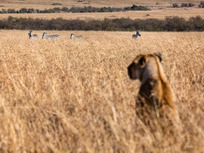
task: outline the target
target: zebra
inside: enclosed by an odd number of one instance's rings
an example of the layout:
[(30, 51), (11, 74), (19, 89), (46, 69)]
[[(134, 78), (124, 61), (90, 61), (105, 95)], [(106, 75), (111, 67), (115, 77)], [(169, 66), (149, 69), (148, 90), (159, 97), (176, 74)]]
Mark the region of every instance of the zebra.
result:
[(134, 34), (133, 33), (132, 38), (139, 38), (141, 36), (140, 31), (136, 31), (136, 34)]
[(32, 35), (32, 30), (27, 34), (29, 35), (29, 39), (38, 39), (38, 36), (35, 34)]
[(58, 34), (54, 35), (48, 35), (48, 34), (44, 32), (42, 36), (42, 39), (46, 38), (47, 39), (59, 39), (60, 37)]
[(81, 36), (77, 36), (72, 33), (70, 37), (70, 39), (83, 39), (84, 37), (80, 35)]

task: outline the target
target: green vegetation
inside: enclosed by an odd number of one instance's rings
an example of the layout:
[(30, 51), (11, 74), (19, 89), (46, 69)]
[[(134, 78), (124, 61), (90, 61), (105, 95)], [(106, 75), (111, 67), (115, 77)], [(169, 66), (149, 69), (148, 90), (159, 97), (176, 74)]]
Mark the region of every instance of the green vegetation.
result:
[[(29, 8), (30, 9), (24, 8), (19, 9), (21, 10), (9, 9), (2, 9), (0, 12), (1, 14), (10, 13), (57, 13), (61, 12), (76, 13), (96, 12), (112, 12), (129, 11), (146, 10), (150, 10), (150, 9), (144, 6), (138, 6), (134, 5), (131, 7), (118, 8), (108, 7), (103, 7), (99, 8), (90, 6), (86, 7), (70, 7), (72, 8), (63, 7), (61, 8), (57, 7), (49, 9), (42, 10)], [(63, 5), (59, 3), (58, 3), (54, 3), (51, 5)]]
[(63, 5), (60, 3), (54, 3), (51, 5)]

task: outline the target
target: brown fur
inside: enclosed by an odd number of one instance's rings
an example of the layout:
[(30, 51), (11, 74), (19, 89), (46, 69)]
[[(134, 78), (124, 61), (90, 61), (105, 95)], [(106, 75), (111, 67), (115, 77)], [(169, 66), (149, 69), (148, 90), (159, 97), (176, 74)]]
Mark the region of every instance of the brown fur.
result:
[[(145, 126), (137, 126), (140, 127), (146, 127), (144, 128), (139, 128), (141, 133), (145, 132), (145, 130), (149, 129), (159, 142), (161, 140), (161, 146), (168, 146), (176, 144), (176, 136), (178, 132), (177, 124), (178, 118), (175, 107), (174, 100), (174, 95), (170, 86), (167, 81), (161, 65), (161, 61), (162, 59), (160, 54), (150, 54), (146, 55), (138, 55), (128, 67), (128, 74), (130, 79), (134, 80), (139, 79), (141, 83), (138, 96), (136, 100), (136, 109), (137, 123), (138, 125), (142, 124)], [(157, 134), (160, 133), (160, 135)]]
[(144, 98), (146, 102), (156, 109), (161, 109), (164, 105), (168, 105), (171, 109), (175, 110), (174, 101), (174, 96), (171, 87), (168, 83), (165, 77), (161, 63), (160, 65), (161, 56), (157, 54), (149, 54), (147, 55), (138, 55), (129, 66), (128, 68), (128, 72), (130, 79), (135, 80), (135, 79), (139, 79), (141, 83), (141, 85), (139, 91), (139, 97)]

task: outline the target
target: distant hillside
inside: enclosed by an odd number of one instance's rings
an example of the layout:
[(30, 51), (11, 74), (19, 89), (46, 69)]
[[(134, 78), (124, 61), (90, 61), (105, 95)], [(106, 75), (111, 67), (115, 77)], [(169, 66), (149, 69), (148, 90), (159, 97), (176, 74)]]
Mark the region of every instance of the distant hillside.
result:
[(4, 9), (13, 8), (17, 9), (25, 7), (26, 8), (32, 8), (39, 9), (48, 8), (52, 8), (57, 6), (60, 7), (60, 6), (65, 7), (79, 6), (83, 6), (106, 7), (123, 7), (130, 6), (133, 4), (147, 6), (151, 7), (156, 9), (161, 7), (161, 8), (165, 7), (172, 6), (173, 3), (179, 3), (177, 4), (186, 3), (193, 3), (197, 5), (199, 4), (201, 0), (176, 0), (178, 1), (170, 0), (125, 0), (65, 0), (67, 1), (61, 0), (0, 0), (0, 9)]

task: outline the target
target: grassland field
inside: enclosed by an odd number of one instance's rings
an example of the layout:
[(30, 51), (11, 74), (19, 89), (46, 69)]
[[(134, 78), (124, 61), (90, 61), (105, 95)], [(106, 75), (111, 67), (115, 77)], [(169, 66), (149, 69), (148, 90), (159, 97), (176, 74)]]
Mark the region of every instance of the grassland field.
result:
[[(131, 39), (133, 32), (126, 32), (62, 31), (47, 31), (48, 34), (60, 34), (60, 40), (41, 40), (42, 31), (32, 31), (40, 37), (38, 40), (28, 40), (28, 31), (6, 30), (0, 30), (0, 148), (0, 152), (9, 152), (16, 153), (31, 152), (46, 153), (50, 152), (61, 153), (113, 153), (117, 152), (132, 153), (147, 153), (151, 152), (156, 153), (204, 153), (204, 93), (204, 32), (142, 32), (140, 39)], [(160, 146), (167, 141), (158, 135), (157, 138), (149, 131), (147, 127), (138, 120), (135, 114), (135, 98), (137, 94), (139, 86), (139, 81), (130, 81), (127, 74), (127, 67), (131, 62), (135, 56), (141, 53), (151, 53), (156, 52), (162, 53), (163, 59), (162, 64), (168, 80), (174, 90), (176, 97), (176, 105), (181, 121), (179, 127), (180, 131), (175, 137), (176, 143), (173, 145)], [(73, 40), (69, 38), (71, 33), (84, 36), (84, 40)], [(141, 133), (142, 128), (145, 132)]]
[(50, 13), (36, 14), (38, 13), (30, 14), (0, 14), (0, 19), (6, 19), (10, 16), (20, 18), (32, 18), (37, 19), (35, 18), (46, 19), (61, 18), (69, 20), (70, 19), (90, 20), (96, 19), (101, 20), (102, 20), (106, 18), (112, 19), (121, 18), (140, 19), (147, 19), (154, 18), (163, 20), (164, 19), (167, 17), (179, 16), (187, 20), (191, 17), (202, 16), (200, 17), (204, 18), (204, 9), (196, 8), (190, 8), (186, 9), (182, 8), (171, 8), (167, 9), (156, 10), (146, 11), (134, 11), (120, 12), (100, 13)]
[[(124, 1), (120, 0), (112, 0), (108, 1), (102, 0), (98, 1), (92, 0), (71, 0), (67, 1), (61, 0), (57, 1), (51, 0), (46, 1), (34, 0), (36, 1), (30, 0), (0, 0), (0, 9), (14, 9), (18, 10), (22, 8), (26, 8), (41, 9), (41, 10), (48, 9), (56, 7), (67, 7), (69, 8), (74, 6), (77, 7), (91, 6), (94, 7), (117, 7), (121, 8), (134, 5), (132, 4), (146, 6), (152, 10), (148, 11), (134, 11), (118, 12), (96, 13), (46, 13), (42, 13), (14, 14), (0, 14), (0, 19), (6, 19), (10, 16), (18, 18), (35, 18), (46, 19), (61, 18), (69, 20), (70, 19), (75, 19), (86, 20), (86, 21), (95, 19), (102, 20), (106, 18), (113, 19), (119, 18), (142, 19), (149, 19), (154, 18), (163, 20), (167, 17), (171, 17), (176, 16), (181, 17), (187, 20), (191, 17), (200, 16), (204, 19), (204, 9), (198, 8), (198, 4), (200, 3), (200, 0), (180, 0), (176, 1), (180, 6), (181, 3), (192, 3), (196, 5), (191, 8), (172, 8), (172, 5), (175, 1), (151, 0), (139, 1), (141, 0), (128, 0)], [(56, 3), (61, 5), (52, 5)]]
[[(144, 1), (138, 0), (107, 0), (60, 0), (15, 0), (0, 0), (0, 7), (4, 9), (13, 9), (28, 8), (41, 9), (57, 7), (73, 7), (71, 6), (80, 7), (86, 6), (101, 7), (123, 7), (132, 6), (133, 4), (137, 5), (141, 5), (150, 7), (154, 9), (161, 8), (165, 8), (171, 6), (172, 6), (173, 3), (179, 3), (177, 4), (186, 3), (194, 3), (192, 4), (198, 5), (199, 4), (201, 0), (179, 0), (175, 1), (169, 0), (142, 0)], [(56, 3), (60, 5), (54, 5), (52, 4), (57, 4)]]

